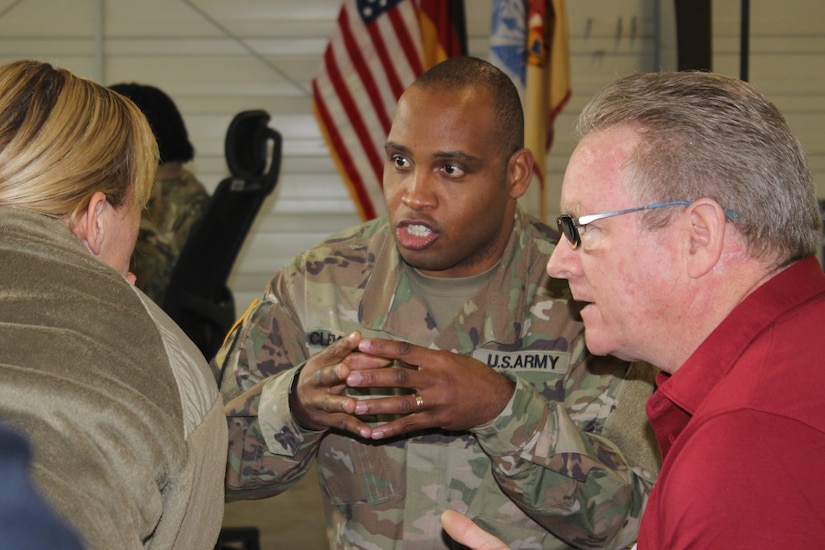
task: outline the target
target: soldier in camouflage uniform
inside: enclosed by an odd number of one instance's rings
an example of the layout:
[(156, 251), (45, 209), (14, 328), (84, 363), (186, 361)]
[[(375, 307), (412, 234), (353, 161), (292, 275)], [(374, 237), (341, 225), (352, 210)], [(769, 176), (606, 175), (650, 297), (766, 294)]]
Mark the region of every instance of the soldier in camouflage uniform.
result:
[(154, 182), (151, 195), (141, 219), (139, 234), (132, 261), (132, 270), (137, 278), (136, 285), (157, 303), (162, 304), (173, 268), (189, 235), (191, 228), (200, 217), (209, 199), (209, 195), (200, 181), (189, 171), (181, 167), (179, 163), (170, 163), (178, 168), (178, 173), (165, 178), (160, 170), (166, 170), (170, 165), (161, 166)]
[(157, 87), (131, 83), (112, 85), (112, 89), (131, 99), (147, 117), (157, 140), (160, 152), (160, 162), (150, 198), (142, 215), (138, 239), (133, 256), (131, 270), (137, 278), (136, 285), (158, 304), (162, 305), (166, 290), (175, 264), (194, 224), (201, 216), (209, 198), (206, 188), (191, 172), (182, 167), (194, 158), (194, 149), (190, 141), (182, 116), (171, 98)]
[(546, 275), (545, 266), (558, 236), (541, 222), (524, 214), (516, 204), (532, 177), (532, 155), (523, 146), (523, 116), (516, 88), (498, 69), (476, 58), (453, 58), (428, 71), (401, 97), (386, 146), (384, 186), (389, 215), (333, 236), (293, 260), (271, 281), (263, 301), (251, 307), (213, 362), (220, 369), (230, 435), (227, 489), (229, 498), (259, 498), (281, 493), (299, 480), (316, 461), (330, 545), (335, 548), (454, 548), (440, 528), (440, 514), (447, 508), (457, 509), (517, 548), (619, 548), (632, 543), (656, 470), (655, 443), (644, 428), (644, 402), (653, 390), (646, 372), (614, 359), (591, 357), (584, 347), (582, 324), (571, 311), (567, 285)]

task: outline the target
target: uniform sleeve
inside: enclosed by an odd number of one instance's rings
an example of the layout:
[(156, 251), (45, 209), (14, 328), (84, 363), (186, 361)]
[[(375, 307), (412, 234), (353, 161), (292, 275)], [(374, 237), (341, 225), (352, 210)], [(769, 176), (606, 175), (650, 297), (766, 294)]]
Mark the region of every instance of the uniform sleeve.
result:
[(279, 376), (273, 377), (258, 384), (228, 403), (225, 408), (229, 433), (229, 445), (226, 484), (227, 500), (247, 498), (261, 498), (281, 493), (296, 483), (308, 470), (324, 432), (315, 432), (303, 429), (295, 423), (289, 411), (288, 392), (298, 369), (294, 369)]
[(220, 388), (225, 404), (268, 377), (280, 375), (304, 363), (309, 355), (304, 330), (287, 289), (288, 285), (284, 282), (288, 276), (281, 271), (273, 280), (265, 297), (261, 302), (253, 302), (242, 316), (241, 320), (228, 334), (223, 345), (213, 360), (213, 368), (218, 378)]
[(295, 423), (289, 411), (288, 400), (292, 381), (308, 356), (303, 330), (288, 301), (270, 292), (265, 301), (251, 307), (241, 322), (229, 335), (225, 344), (216, 356), (213, 366), (218, 371), (229, 433), (229, 444), (226, 485), (227, 501), (242, 498), (261, 498), (280, 493), (295, 483), (307, 472), (323, 433), (304, 430)]
[[(652, 391), (652, 383), (647, 392), (625, 392), (627, 399), (617, 402), (615, 396), (621, 394), (622, 372), (610, 369), (597, 373), (590, 361), (584, 360), (572, 369), (562, 388), (555, 389), (564, 393), (564, 401), (548, 398), (519, 376), (504, 373), (517, 384), (513, 397), (499, 416), (489, 423), (473, 430), (482, 448), (492, 461), (494, 474), (502, 490), (529, 515), (556, 536), (578, 547), (624, 548), (635, 540), (640, 520), (655, 474), (636, 464), (613, 442), (604, 436), (604, 424), (609, 415), (626, 407), (643, 412), (645, 401)], [(655, 441), (647, 440), (645, 445), (655, 445)]]

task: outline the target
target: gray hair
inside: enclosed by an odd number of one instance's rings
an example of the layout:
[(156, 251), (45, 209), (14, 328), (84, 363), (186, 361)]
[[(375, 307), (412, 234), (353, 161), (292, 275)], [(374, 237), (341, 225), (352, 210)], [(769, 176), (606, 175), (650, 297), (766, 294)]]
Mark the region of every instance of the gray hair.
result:
[[(591, 100), (580, 115), (576, 130), (578, 138), (619, 125), (629, 125), (639, 132), (642, 140), (624, 170), (628, 193), (644, 203), (712, 198), (727, 210), (736, 212), (731, 221), (745, 240), (749, 255), (770, 264), (784, 265), (816, 253), (821, 221), (814, 183), (803, 149), (777, 108), (754, 87), (740, 80), (712, 73), (686, 71), (667, 73), (640, 73), (621, 78), (606, 87)], [(665, 225), (672, 214), (663, 209), (649, 212), (644, 221), (652, 227)]]

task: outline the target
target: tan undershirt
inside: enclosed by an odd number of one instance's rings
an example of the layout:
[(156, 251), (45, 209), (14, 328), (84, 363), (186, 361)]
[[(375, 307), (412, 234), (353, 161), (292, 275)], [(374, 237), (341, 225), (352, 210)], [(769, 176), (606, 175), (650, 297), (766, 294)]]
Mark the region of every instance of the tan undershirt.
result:
[(405, 269), (410, 279), (414, 292), (425, 305), (435, 321), (437, 327), (442, 328), (448, 325), (463, 306), (491, 277), (497, 264), (489, 269), (479, 274), (467, 277), (454, 278), (444, 277), (434, 277), (426, 275), (404, 262)]

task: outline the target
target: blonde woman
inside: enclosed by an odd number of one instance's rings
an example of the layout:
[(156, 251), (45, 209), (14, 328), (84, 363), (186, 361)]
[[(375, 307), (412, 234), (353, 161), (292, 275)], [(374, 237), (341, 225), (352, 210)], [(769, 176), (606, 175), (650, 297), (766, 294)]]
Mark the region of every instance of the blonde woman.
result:
[(158, 160), (157, 147), (146, 119), (132, 102), (100, 85), (39, 61), (19, 61), (0, 67), (0, 382), (0, 418), (24, 433), (33, 446), (32, 477), (49, 504), (77, 531), (88, 548), (209, 548), (215, 544), (222, 520), (226, 426), (213, 377), (198, 350), (157, 306), (133, 286), (134, 278), (128, 271), (142, 209), (147, 200)]

